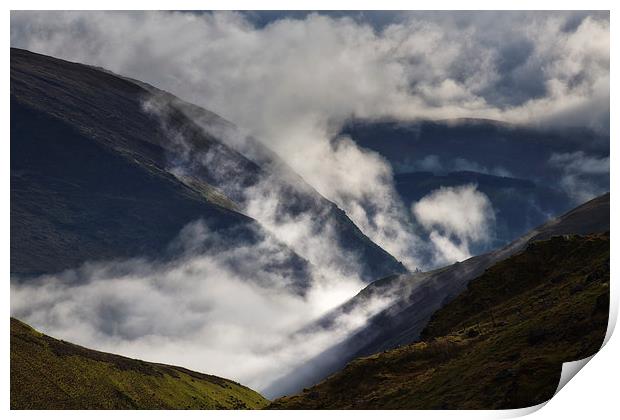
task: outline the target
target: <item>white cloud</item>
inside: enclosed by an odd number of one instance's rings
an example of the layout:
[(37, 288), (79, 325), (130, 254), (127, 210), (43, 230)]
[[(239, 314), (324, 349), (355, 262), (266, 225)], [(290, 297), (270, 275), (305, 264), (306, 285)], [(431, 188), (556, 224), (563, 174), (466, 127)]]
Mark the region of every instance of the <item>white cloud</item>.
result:
[(604, 157), (600, 158), (588, 155), (581, 151), (570, 153), (556, 153), (551, 156), (549, 160), (551, 164), (568, 172), (577, 172), (588, 175), (604, 175), (609, 173), (610, 167), (610, 161), (609, 157)]
[[(318, 273), (314, 274), (310, 288), (304, 296), (294, 293), (288, 286), (288, 280), (275, 271), (267, 269), (279, 245), (268, 238), (252, 246), (244, 245), (232, 249), (214, 248), (198, 255), (191, 252), (200, 241), (212, 240), (213, 235), (203, 223), (197, 222), (187, 226), (178, 239), (187, 251), (183, 256), (171, 263), (163, 264), (139, 259), (86, 264), (74, 270), (30, 280), (26, 283), (11, 282), (11, 314), (54, 336), (93, 348), (148, 360), (181, 365), (193, 369), (234, 379), (260, 390), (274, 380), (310, 359), (364, 325), (368, 316), (380, 310), (390, 301), (386, 298), (373, 300), (349, 313), (338, 316), (332, 328), (300, 332), (301, 328), (359, 291), (362, 285), (353, 278), (325, 279)], [(256, 271), (256, 277), (250, 277), (239, 272), (237, 265), (248, 259)]]
[[(281, 166), (277, 157), (262, 165), (263, 172), (252, 178), (252, 186), (243, 185), (244, 175), (238, 161), (224, 157), (219, 151), (194, 149), (179, 129), (173, 130), (167, 126), (167, 99), (160, 96), (151, 96), (144, 104), (144, 109), (158, 116), (178, 152), (171, 160), (172, 172), (181, 176), (192, 171), (194, 165), (200, 165), (216, 179), (216, 186), (235, 199), (240, 210), (256, 220), (266, 229), (300, 255), (309, 261), (328, 278), (364, 278), (363, 271), (368, 262), (361, 260), (354, 247), (350, 249), (340, 243), (338, 221), (331, 204), (320, 198), (314, 189), (287, 168)], [(316, 154), (307, 165), (316, 165), (315, 170), (320, 174), (313, 186), (319, 189), (330, 188), (337, 193), (339, 203), (362, 230), (374, 241), (413, 267), (422, 265), (416, 258), (417, 237), (413, 233), (405, 209), (393, 188), (391, 168), (378, 154), (362, 151), (349, 138), (341, 137), (333, 142), (316, 142), (306, 149), (307, 154)], [(227, 144), (231, 144), (251, 158), (257, 158), (251, 149), (252, 141), (238, 130), (212, 121), (197, 120), (205, 130)], [(286, 211), (282, 209), (296, 208), (295, 201), (300, 200), (306, 203), (303, 210)], [(352, 164), (359, 165), (364, 171), (351, 171), (346, 167)]]
[(432, 172), (435, 174), (443, 175), (451, 172), (462, 171), (470, 171), (504, 177), (510, 177), (511, 173), (501, 166), (489, 167), (485, 166), (473, 161), (463, 158), (457, 158), (449, 160), (441, 160), (439, 156), (432, 154), (420, 159), (404, 159), (402, 163), (395, 165), (395, 171), (402, 173), (421, 171)]
[(470, 243), (478, 243), (490, 240), (494, 226), (495, 216), (491, 203), (485, 194), (478, 191), (475, 185), (470, 184), (458, 187), (442, 187), (430, 193), (412, 205), (412, 211), (418, 221), (430, 234), (430, 238), (436, 249), (435, 258), (438, 263), (451, 263), (455, 261), (461, 261), (471, 256), (469, 252)]
[(440, 234), (437, 230), (432, 230), (429, 235), (432, 244), (435, 249), (435, 259), (440, 264), (448, 264), (459, 261), (463, 261), (467, 259), (471, 256), (469, 250), (469, 245), (467, 241), (458, 242), (451, 239), (449, 236)]

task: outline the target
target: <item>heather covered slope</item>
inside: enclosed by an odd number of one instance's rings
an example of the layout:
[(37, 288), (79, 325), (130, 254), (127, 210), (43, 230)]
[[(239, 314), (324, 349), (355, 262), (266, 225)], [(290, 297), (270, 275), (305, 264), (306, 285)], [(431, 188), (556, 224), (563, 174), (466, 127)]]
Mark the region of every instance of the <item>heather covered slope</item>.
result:
[(548, 239), (554, 236), (572, 234), (584, 235), (609, 231), (610, 211), (609, 192), (547, 222), (505, 247), (434, 271), (387, 277), (369, 285), (356, 296), (324, 318), (308, 327), (319, 329), (329, 327), (339, 315), (354, 312), (356, 308), (365, 306), (373, 299), (390, 299), (389, 306), (370, 318), (364, 326), (343, 341), (334, 345), (299, 369), (275, 381), (264, 393), (270, 398), (298, 392), (304, 388), (315, 384), (341, 369), (352, 359), (391, 349), (417, 341), (432, 315), (449, 301), (464, 291), (469, 281), (483, 274), (486, 269), (524, 249), (532, 241)]
[(584, 236), (562, 236), (530, 243), (524, 251), (491, 267), (482, 275), (471, 281), (466, 290), (435, 313), (422, 334), (422, 341), (355, 360), (323, 382), (295, 396), (278, 399), (269, 407), (292, 409), (483, 409), (518, 408), (536, 405), (552, 397), (558, 385), (562, 363), (587, 357), (598, 351), (606, 334), (609, 306), (609, 233)]
[(256, 392), (235, 382), (218, 377), (195, 372), (178, 367), (146, 362), (92, 350), (44, 335), (18, 320), (11, 317), (10, 409), (256, 409), (264, 407), (269, 402)]
[[(146, 84), (121, 77), (104, 70), (11, 48), (11, 272), (20, 278), (62, 271), (88, 261), (138, 257), (160, 258), (182, 227), (201, 218), (212, 231), (227, 239), (227, 246), (252, 245), (268, 237), (265, 223), (251, 219), (244, 210), (244, 201), (254, 189), (277, 198), (278, 204), (272, 217), (277, 221), (300, 218), (313, 221), (315, 229), (327, 226), (334, 232), (334, 240), (343, 251), (356, 257), (361, 278), (368, 281), (390, 274), (406, 271), (402, 264), (363, 234), (341, 209), (315, 191), (271, 152), (255, 140), (241, 136), (232, 124), (210, 112), (187, 103)], [(295, 272), (293, 282), (302, 289), (309, 282), (308, 261), (294, 249), (282, 245), (279, 254), (287, 256), (282, 272)]]

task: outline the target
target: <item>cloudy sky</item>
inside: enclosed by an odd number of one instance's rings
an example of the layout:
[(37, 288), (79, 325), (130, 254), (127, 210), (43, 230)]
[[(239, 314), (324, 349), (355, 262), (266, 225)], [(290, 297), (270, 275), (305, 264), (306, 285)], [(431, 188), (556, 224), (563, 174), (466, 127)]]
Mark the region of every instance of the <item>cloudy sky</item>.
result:
[[(609, 14), (598, 12), (247, 12), (11, 12), (11, 46), (96, 66), (149, 83), (223, 116), (270, 147), (319, 192), (339, 205), (365, 234), (413, 269), (419, 264), (420, 235), (410, 223), (412, 216), (429, 235), (435, 266), (470, 257), (470, 245), (490, 240), (495, 216), (488, 198), (472, 185), (437, 190), (407, 209), (395, 194), (391, 166), (378, 154), (359, 148), (350, 138), (338, 135), (343, 124), (352, 117), (403, 120), (478, 117), (540, 127), (587, 127), (606, 134), (609, 129)], [(259, 389), (291, 367), (289, 363), (307, 358), (361, 324), (368, 313), (353, 314), (326, 336), (290, 338), (297, 328), (357, 292), (362, 285), (353, 275), (334, 289), (316, 281), (308, 299), (253, 288), (224, 269), (218, 254), (188, 258), (163, 268), (146, 261), (133, 261), (125, 275), (113, 277), (105, 264), (83, 267), (64, 275), (85, 277), (84, 285), (74, 288), (47, 276), (29, 286), (15, 286), (12, 290), (12, 309), (63, 337), (88, 345), (150, 359), (171, 362), (238, 379)], [(300, 234), (288, 239), (315, 263), (326, 256), (325, 237), (310, 238), (299, 222), (295, 227), (274, 224), (266, 201), (249, 200), (243, 209), (281, 240), (293, 231)], [(555, 155), (551, 163), (563, 169), (567, 188), (584, 187), (582, 173), (608, 173), (610, 162), (577, 153)], [(83, 307), (96, 307), (106, 301), (126, 318), (122, 333), (105, 329), (106, 308), (86, 314)], [(237, 295), (245, 304), (229, 306), (223, 296)], [(377, 311), (386, 302), (376, 302), (364, 310)], [(205, 278), (219, 278), (207, 288), (200, 281)], [(184, 308), (174, 313), (152, 308)], [(253, 316), (238, 308), (253, 307)], [(217, 323), (204, 323), (205, 313)]]
[(604, 13), (571, 12), (535, 13), (516, 12), (338, 13), (241, 13), (81, 12), (12, 12), (11, 45), (77, 61), (103, 66), (118, 73), (150, 82), (187, 100), (204, 106), (246, 127), (282, 140), (293, 127), (272, 127), (273, 119), (288, 120), (290, 126), (298, 125), (301, 115), (312, 115), (315, 123), (354, 115), (375, 117), (385, 115), (443, 118), (481, 116), (516, 122), (597, 126), (604, 128), (608, 123), (609, 73), (609, 16)]

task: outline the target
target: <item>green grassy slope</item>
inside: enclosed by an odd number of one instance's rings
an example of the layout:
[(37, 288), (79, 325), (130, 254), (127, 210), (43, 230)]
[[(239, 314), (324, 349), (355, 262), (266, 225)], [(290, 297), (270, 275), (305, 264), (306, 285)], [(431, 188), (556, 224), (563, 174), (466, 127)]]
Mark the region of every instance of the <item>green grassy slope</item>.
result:
[(562, 362), (585, 358), (600, 349), (606, 332), (609, 306), (609, 234), (586, 236), (565, 236), (532, 243), (522, 252), (492, 267), (479, 277), (471, 281), (467, 290), (435, 313), (422, 335), (423, 341), (352, 361), (345, 369), (301, 394), (276, 400), (269, 408), (310, 409), (324, 408), (389, 409), (489, 409), (526, 407), (540, 403), (552, 397), (558, 384)]
[(191, 371), (183, 368), (147, 362), (92, 350), (44, 335), (18, 320), (11, 318), (11, 338), (10, 375), (11, 379), (10, 402), (11, 409), (255, 409), (263, 407), (269, 402), (256, 392), (232, 381)]

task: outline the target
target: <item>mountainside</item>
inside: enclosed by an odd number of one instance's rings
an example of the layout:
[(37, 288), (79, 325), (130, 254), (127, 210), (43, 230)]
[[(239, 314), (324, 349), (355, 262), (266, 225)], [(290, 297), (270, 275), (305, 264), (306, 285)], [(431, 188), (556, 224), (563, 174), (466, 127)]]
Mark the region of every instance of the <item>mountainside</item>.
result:
[[(316, 229), (329, 225), (344, 253), (356, 256), (360, 274), (367, 282), (388, 274), (406, 272), (404, 266), (364, 235), (339, 208), (316, 192), (271, 152), (259, 143), (238, 133), (233, 125), (210, 112), (189, 104), (146, 84), (117, 76), (104, 70), (11, 48), (11, 272), (20, 278), (72, 268), (87, 261), (137, 257), (163, 258), (171, 256), (168, 245), (185, 225), (200, 218), (224, 239), (223, 248), (256, 243), (272, 237), (267, 224), (249, 217), (244, 208), (250, 194), (259, 194), (266, 186), (279, 202), (271, 218), (312, 220)], [(295, 284), (303, 289), (309, 278), (309, 263), (293, 246), (280, 243), (273, 260), (284, 260), (278, 269)]]
[(279, 379), (263, 392), (266, 396), (272, 397), (299, 392), (303, 388), (317, 383), (329, 375), (343, 368), (346, 363), (357, 357), (365, 356), (414, 342), (420, 338), (420, 334), (434, 313), (465, 290), (469, 281), (483, 274), (486, 269), (524, 249), (529, 243), (561, 235), (583, 235), (609, 231), (609, 192), (533, 230), (504, 248), (429, 272), (387, 277), (368, 286), (348, 302), (308, 328), (327, 328), (341, 313), (352, 313), (357, 307), (367, 305), (372, 299), (385, 298), (392, 300), (388, 307), (369, 319), (361, 329), (342, 342), (336, 344), (296, 371)]
[(563, 362), (581, 359), (590, 356), (599, 350), (606, 333), (609, 309), (609, 233), (584, 236), (568, 235), (529, 243), (522, 252), (494, 265), (468, 284), (467, 289), (436, 312), (422, 333), (422, 341), (355, 360), (323, 382), (295, 396), (278, 399), (269, 406), (275, 409), (498, 409), (529, 407), (543, 402), (552, 397), (558, 385)]
[(269, 402), (256, 392), (233, 381), (192, 371), (179, 367), (141, 361), (112, 354), (95, 351), (44, 335), (18, 320), (11, 317), (10, 368), (11, 375), (10, 402), (11, 409), (256, 409), (264, 407)]

